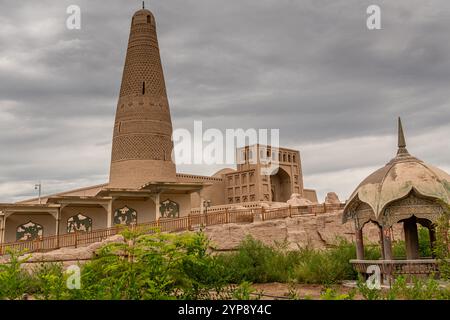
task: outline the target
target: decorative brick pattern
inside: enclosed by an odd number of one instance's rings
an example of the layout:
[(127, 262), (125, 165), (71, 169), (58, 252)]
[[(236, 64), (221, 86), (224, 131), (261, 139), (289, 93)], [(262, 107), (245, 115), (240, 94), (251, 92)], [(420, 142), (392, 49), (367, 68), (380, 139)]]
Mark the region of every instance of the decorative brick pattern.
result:
[[(134, 14), (132, 21), (117, 110), (114, 128), (111, 162), (110, 185), (117, 187), (138, 187), (144, 183), (165, 177), (171, 181), (176, 181), (176, 174), (175, 165), (171, 159), (173, 149), (171, 116), (167, 96), (156, 31), (154, 15), (148, 10), (143, 9)], [(136, 160), (142, 160), (137, 166)]]
[(153, 135), (127, 135), (116, 137), (113, 142), (112, 162), (132, 159), (145, 160), (143, 159), (154, 160), (161, 160), (166, 161), (170, 160), (173, 145), (170, 137)]

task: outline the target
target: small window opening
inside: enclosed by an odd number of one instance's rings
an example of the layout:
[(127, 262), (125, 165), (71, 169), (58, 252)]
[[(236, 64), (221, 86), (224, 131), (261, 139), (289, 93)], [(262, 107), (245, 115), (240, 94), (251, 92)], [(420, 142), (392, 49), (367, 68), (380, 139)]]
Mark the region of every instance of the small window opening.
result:
[(151, 23), (151, 19), (150, 15), (147, 15), (147, 23)]
[(144, 96), (145, 92), (145, 82), (143, 82), (142, 93)]

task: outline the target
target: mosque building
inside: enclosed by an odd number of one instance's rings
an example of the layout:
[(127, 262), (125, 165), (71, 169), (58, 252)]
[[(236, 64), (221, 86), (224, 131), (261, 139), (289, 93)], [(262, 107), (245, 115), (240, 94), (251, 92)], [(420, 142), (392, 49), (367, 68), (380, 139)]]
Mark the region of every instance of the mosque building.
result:
[[(133, 15), (114, 125), (109, 181), (104, 184), (92, 186), (14, 203), (0, 203), (0, 243), (40, 239), (44, 237), (109, 228), (117, 224), (124, 225), (149, 222), (160, 219), (182, 217), (194, 212), (203, 213), (205, 202), (212, 208), (219, 206), (242, 206), (278, 203), (286, 203), (293, 195), (307, 204), (317, 203), (316, 191), (304, 188), (300, 155), (299, 151), (285, 148), (277, 148), (272, 150), (270, 146), (257, 145), (240, 149), (237, 153), (244, 156), (235, 169), (224, 169), (211, 176), (205, 176), (177, 173), (172, 157), (173, 146), (171, 116), (157, 38), (155, 18), (151, 11), (143, 8)], [(262, 174), (260, 169), (266, 164), (261, 160), (267, 156), (279, 158), (279, 168), (275, 175)]]

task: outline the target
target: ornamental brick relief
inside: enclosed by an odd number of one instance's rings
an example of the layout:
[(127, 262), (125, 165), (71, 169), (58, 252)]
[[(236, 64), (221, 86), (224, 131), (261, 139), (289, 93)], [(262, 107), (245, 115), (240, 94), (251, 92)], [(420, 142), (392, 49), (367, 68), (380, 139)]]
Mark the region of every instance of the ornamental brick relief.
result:
[(136, 135), (117, 136), (113, 139), (112, 162), (131, 159), (156, 160), (170, 161), (173, 147), (173, 142), (171, 141), (169, 136), (151, 135)]
[(76, 215), (71, 217), (67, 220), (67, 233), (82, 232), (91, 232), (92, 230), (92, 220), (91, 218), (80, 213)]
[(17, 227), (16, 232), (16, 240), (19, 241), (27, 241), (39, 239), (43, 237), (43, 227), (39, 224), (30, 221)]
[(162, 218), (178, 218), (180, 215), (180, 211), (179, 204), (169, 199), (165, 199), (167, 200), (162, 201), (160, 205), (160, 213)]
[(119, 225), (129, 225), (133, 223), (137, 223), (137, 212), (133, 209), (129, 208), (128, 206), (124, 206), (123, 208), (116, 209), (114, 213), (114, 224)]

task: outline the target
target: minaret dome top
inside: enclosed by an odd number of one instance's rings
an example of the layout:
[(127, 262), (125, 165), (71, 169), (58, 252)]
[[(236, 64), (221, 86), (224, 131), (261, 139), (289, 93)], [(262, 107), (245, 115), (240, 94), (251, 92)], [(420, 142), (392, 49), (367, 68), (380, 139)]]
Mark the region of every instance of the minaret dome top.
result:
[(139, 24), (145, 24), (150, 23), (154, 25), (155, 23), (155, 19), (153, 14), (150, 10), (146, 9), (140, 9), (134, 13), (132, 20), (132, 24), (134, 25)]

